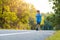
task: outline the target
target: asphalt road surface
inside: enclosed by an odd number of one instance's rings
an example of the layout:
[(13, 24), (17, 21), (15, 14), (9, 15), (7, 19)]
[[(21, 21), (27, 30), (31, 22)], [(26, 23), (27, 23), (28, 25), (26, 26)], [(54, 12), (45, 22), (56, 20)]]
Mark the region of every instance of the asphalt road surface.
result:
[(43, 31), (45, 30), (38, 30), (40, 31), (32, 30), (0, 30), (0, 40), (46, 40), (44, 39), (54, 34), (55, 31), (51, 30), (52, 31), (47, 30)]

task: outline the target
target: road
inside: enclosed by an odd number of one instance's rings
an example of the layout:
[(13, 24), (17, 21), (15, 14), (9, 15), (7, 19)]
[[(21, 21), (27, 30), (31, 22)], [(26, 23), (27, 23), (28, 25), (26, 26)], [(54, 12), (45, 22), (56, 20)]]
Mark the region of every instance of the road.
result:
[(55, 31), (51, 30), (52, 31), (47, 30), (43, 31), (45, 30), (38, 30), (40, 31), (32, 30), (0, 30), (0, 40), (45, 40), (45, 38), (47, 38), (49, 36), (53, 35)]

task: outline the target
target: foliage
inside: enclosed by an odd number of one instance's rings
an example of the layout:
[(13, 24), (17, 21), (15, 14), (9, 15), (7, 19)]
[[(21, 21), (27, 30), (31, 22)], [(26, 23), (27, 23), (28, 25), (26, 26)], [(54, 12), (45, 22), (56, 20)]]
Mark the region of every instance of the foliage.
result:
[[(29, 21), (30, 23), (29, 19), (29, 18), (33, 18), (34, 23), (35, 21), (35, 16), (36, 10), (32, 4), (25, 3), (23, 0), (0, 0), (0, 27), (3, 28), (8, 28), (6, 29), (10, 28), (11, 30), (11, 28), (18, 29), (16, 28), (21, 29), (30, 29), (30, 27), (29, 24), (30, 26)], [(31, 11), (32, 11), (32, 12), (31, 13)]]
[(55, 23), (55, 28), (58, 29), (60, 29), (60, 0), (52, 0), (53, 2), (53, 7), (52, 7), (54, 10), (55, 14), (53, 16), (54, 21), (53, 19), (54, 24), (53, 22), (54, 25)]
[(58, 31), (52, 36), (51, 36), (45, 40), (60, 40), (60, 31)]
[(42, 18), (41, 25), (41, 29), (46, 30), (52, 30), (54, 25), (53, 24), (53, 14), (49, 13), (51, 14), (45, 13), (47, 14), (42, 14)]

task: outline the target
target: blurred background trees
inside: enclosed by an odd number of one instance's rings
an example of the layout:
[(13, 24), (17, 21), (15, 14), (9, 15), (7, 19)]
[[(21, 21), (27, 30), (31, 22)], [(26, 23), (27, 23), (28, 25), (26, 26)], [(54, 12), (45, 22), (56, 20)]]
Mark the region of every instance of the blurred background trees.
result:
[(28, 23), (31, 22), (29, 21), (31, 17), (33, 19), (31, 21), (33, 21), (35, 20), (35, 16), (36, 10), (32, 4), (25, 3), (23, 0), (0, 0), (0, 28), (4, 28), (9, 29), (13, 28), (14, 29), (22, 29), (20, 30), (25, 29), (30, 29), (32, 27), (29, 25), (32, 25)]
[(49, 21), (53, 23), (52, 24), (54, 28), (55, 29), (60, 30), (60, 0), (48, 0), (53, 3), (53, 5), (52, 9), (54, 9), (54, 14), (51, 14), (50, 18), (49, 16)]
[[(36, 25), (36, 19), (35, 18), (36, 14), (36, 10), (32, 4), (27, 3), (22, 0), (0, 0), (0, 28), (9, 29), (19, 29), (23, 30), (24, 28), (24, 30), (29, 29), (35, 29)], [(51, 13), (42, 13), (42, 18), (41, 25), (42, 29), (45, 28), (49, 29), (50, 26), (51, 28), (56, 29), (60, 29), (60, 17), (59, 19), (60, 15), (60, 1), (58, 0), (51, 0), (49, 1), (53, 2), (53, 7), (52, 8), (54, 9), (54, 13), (50, 12)], [(43, 27), (42, 28), (42, 26), (43, 26)], [(49, 26), (49, 27), (48, 27), (48, 26)]]

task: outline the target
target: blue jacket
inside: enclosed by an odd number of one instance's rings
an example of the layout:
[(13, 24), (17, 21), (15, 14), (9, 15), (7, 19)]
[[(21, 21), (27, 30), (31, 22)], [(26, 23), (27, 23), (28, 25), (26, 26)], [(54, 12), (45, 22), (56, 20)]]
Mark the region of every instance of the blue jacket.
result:
[(40, 14), (36, 14), (36, 19), (37, 23), (40, 23), (41, 21), (41, 15)]

